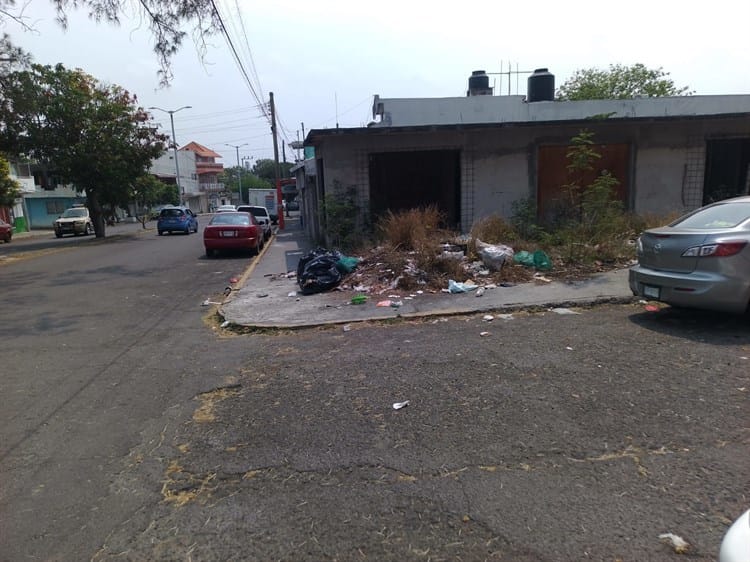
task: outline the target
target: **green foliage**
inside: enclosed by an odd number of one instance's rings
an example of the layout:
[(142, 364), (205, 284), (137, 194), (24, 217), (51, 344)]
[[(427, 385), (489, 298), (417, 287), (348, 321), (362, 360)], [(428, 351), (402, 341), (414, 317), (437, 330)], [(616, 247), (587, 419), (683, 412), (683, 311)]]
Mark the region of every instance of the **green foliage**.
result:
[(595, 68), (577, 70), (573, 76), (559, 87), (557, 97), (561, 100), (629, 99), (639, 96), (657, 97), (687, 95), (692, 93), (688, 87), (677, 88), (669, 77), (669, 73), (663, 71), (661, 67), (657, 69), (649, 69), (640, 63), (630, 66), (618, 65), (610, 65), (608, 71)]
[(273, 188), (273, 183), (257, 176), (243, 167), (236, 167), (226, 168), (219, 177), (219, 182), (223, 183), (228, 191), (238, 193), (240, 188), (240, 179), (242, 191), (240, 199), (247, 202), (247, 195), (248, 189), (264, 189)]
[[(173, 57), (180, 49), (186, 37), (191, 36), (198, 51), (202, 57), (207, 49), (206, 39), (221, 30), (223, 25), (212, 0), (181, 0), (177, 2), (162, 0), (141, 0), (133, 3), (126, 0), (49, 0), (57, 10), (57, 21), (65, 29), (68, 23), (67, 13), (77, 8), (86, 11), (91, 18), (98, 23), (103, 22), (119, 26), (122, 15), (135, 16), (151, 31), (153, 42), (153, 49), (160, 67), (158, 73), (162, 85), (168, 85), (172, 78), (171, 63)], [(33, 27), (25, 23), (28, 18), (23, 13), (26, 2), (19, 2), (17, 11), (12, 10), (17, 6), (15, 0), (0, 0), (0, 24), (6, 18), (13, 19), (28, 31), (34, 31)]]
[(333, 194), (325, 196), (320, 209), (321, 217), (320, 223), (323, 227), (327, 241), (332, 247), (344, 250), (352, 249), (362, 242), (363, 238), (362, 230), (357, 228), (357, 220), (359, 213), (359, 208), (356, 202), (356, 191), (353, 187), (343, 191), (336, 183)]
[(8, 160), (0, 153), (0, 207), (8, 207), (12, 206), (14, 202), (20, 195), (20, 187), (17, 181), (13, 180), (10, 176), (10, 166)]
[(151, 174), (144, 173), (135, 179), (132, 184), (131, 191), (131, 196), (132, 200), (136, 205), (136, 212), (141, 222), (144, 227), (149, 218), (150, 208), (159, 204), (173, 204), (175, 205), (179, 203), (179, 192), (176, 184), (167, 184), (161, 181)]
[(552, 233), (545, 236), (546, 242), (563, 246), (565, 250), (565, 259), (571, 261), (595, 259), (613, 259), (620, 251), (629, 230), (628, 218), (621, 203), (616, 196), (616, 189), (620, 182), (605, 169), (590, 184), (583, 183), (586, 172), (593, 171), (595, 162), (602, 156), (594, 148), (593, 133), (583, 130), (571, 140), (572, 144), (567, 154), (570, 181), (562, 187), (564, 198), (553, 221), (556, 227)]
[(511, 206), (512, 214), (510, 221), (519, 239), (533, 241), (541, 239), (544, 234), (544, 228), (539, 224), (537, 216), (537, 206), (535, 198), (530, 197), (528, 198), (514, 201)]
[[(258, 159), (253, 167), (252, 173), (256, 176), (268, 182), (273, 186), (275, 186), (275, 161), (272, 159)], [(294, 164), (286, 162), (280, 162), (279, 167), (280, 171), (278, 176), (282, 179), (290, 176), (290, 171)]]
[(23, 155), (36, 161), (44, 168), (85, 193), (97, 236), (104, 237), (103, 207), (124, 206), (130, 200), (133, 179), (143, 174), (154, 159), (164, 152), (166, 138), (148, 123), (149, 114), (137, 105), (135, 97), (118, 86), (101, 84), (89, 75), (79, 70), (69, 70), (60, 64), (53, 66), (32, 65), (30, 70), (12, 72), (4, 78), (4, 96), (0, 105), (0, 149), (14, 155)]

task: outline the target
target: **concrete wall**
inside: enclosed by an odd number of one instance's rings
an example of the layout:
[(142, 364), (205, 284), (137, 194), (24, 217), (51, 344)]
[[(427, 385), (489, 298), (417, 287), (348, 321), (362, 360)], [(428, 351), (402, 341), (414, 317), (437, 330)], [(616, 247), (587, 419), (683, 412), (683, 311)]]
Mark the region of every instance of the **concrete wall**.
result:
[[(555, 125), (469, 129), (461, 130), (443, 129), (420, 132), (402, 132), (397, 129), (356, 133), (326, 136), (316, 145), (316, 154), (323, 162), (324, 191), (328, 194), (336, 190), (350, 189), (357, 195), (357, 205), (369, 211), (369, 154), (381, 152), (449, 149), (461, 151), (461, 229), (467, 232), (476, 220), (492, 214), (511, 217), (513, 201), (536, 196), (536, 152), (539, 145), (566, 145), (581, 129), (581, 125)], [(626, 143), (631, 145), (629, 208), (637, 213), (664, 214), (689, 210), (701, 206), (706, 140), (714, 138), (750, 137), (750, 117), (728, 119), (716, 118), (650, 122), (594, 121), (586, 127), (595, 133), (595, 143)]]

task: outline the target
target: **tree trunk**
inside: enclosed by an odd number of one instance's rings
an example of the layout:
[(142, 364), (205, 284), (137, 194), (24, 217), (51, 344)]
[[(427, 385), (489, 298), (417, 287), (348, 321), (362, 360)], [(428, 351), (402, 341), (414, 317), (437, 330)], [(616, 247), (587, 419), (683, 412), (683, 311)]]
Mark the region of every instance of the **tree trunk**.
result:
[(98, 200), (96, 192), (87, 188), (86, 191), (88, 208), (94, 226), (95, 236), (98, 238), (105, 238), (105, 223), (104, 214), (100, 203)]

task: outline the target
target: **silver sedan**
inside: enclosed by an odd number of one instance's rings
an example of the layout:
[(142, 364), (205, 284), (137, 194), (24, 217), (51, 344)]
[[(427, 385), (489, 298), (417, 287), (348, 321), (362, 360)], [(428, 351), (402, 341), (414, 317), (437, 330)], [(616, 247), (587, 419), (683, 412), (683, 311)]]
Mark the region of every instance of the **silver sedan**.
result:
[(669, 225), (644, 231), (637, 243), (638, 264), (629, 270), (629, 284), (634, 295), (676, 306), (739, 313), (747, 312), (750, 301), (750, 196), (743, 196), (714, 203), (687, 214)]

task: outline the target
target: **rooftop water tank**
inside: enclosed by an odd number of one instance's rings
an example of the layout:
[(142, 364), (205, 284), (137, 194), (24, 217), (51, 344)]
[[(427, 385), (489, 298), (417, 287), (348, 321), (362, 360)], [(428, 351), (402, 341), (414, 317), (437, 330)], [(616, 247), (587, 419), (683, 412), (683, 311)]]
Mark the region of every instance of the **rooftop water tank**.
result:
[(492, 89), (489, 85), (489, 77), (484, 70), (475, 70), (469, 78), (467, 96), (486, 95), (492, 95)]
[(529, 77), (527, 83), (527, 102), (550, 101), (554, 101), (555, 89), (555, 84), (554, 75), (549, 72), (547, 68), (540, 68), (535, 70)]

